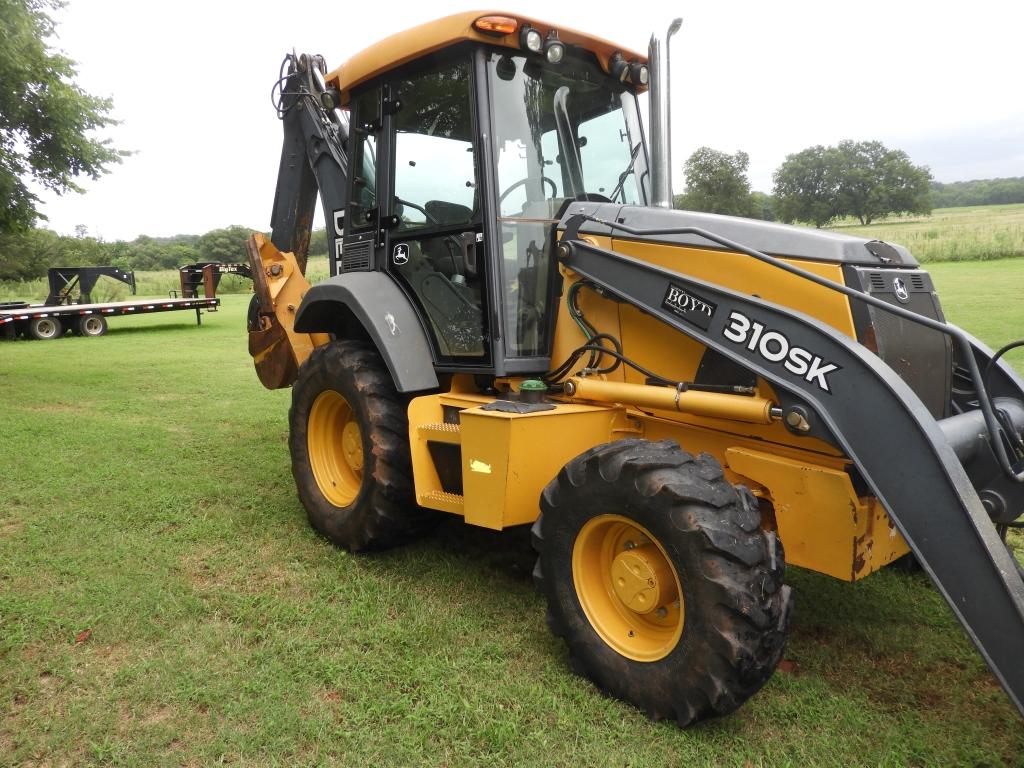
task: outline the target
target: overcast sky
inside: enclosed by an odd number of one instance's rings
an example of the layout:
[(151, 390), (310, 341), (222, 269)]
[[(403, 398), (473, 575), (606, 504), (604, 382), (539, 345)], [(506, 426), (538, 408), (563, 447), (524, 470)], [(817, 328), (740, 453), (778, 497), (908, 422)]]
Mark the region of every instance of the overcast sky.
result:
[[(927, 3), (863, 0), (857, 3), (805, 2), (653, 2), (611, 3), (508, 0), (505, 9), (592, 32), (637, 50), (645, 50), (654, 25), (674, 14), (684, 17), (683, 29), (673, 41), (674, 186), (682, 192), (682, 162), (702, 144), (729, 152), (742, 149), (751, 156), (752, 188), (770, 192), (772, 174), (786, 155), (815, 144), (874, 139), (907, 151), (914, 162), (929, 165), (937, 181), (1024, 175), (1024, 56), (1024, 2)], [(90, 93), (113, 97), (120, 125), (107, 131), (117, 147), (136, 153), (98, 182), (86, 182), (86, 195), (44, 196), (50, 227), (66, 234), (83, 223), (91, 234), (109, 239), (200, 232), (231, 224), (268, 229), (280, 148), (280, 129), (268, 95), (286, 49), (322, 53), (331, 68), (379, 38), (430, 19), (480, 6), (449, 0), (429, 2), (280, 2), (197, 0), (150, 3), (137, 0), (72, 0), (60, 14), (57, 46), (78, 62), (79, 82)]]

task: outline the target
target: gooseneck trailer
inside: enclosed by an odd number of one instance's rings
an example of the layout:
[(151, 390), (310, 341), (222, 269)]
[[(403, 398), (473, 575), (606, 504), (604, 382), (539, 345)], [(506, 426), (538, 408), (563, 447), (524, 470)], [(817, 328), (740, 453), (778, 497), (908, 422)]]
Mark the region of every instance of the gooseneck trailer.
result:
[(90, 298), (92, 289), (100, 276), (107, 276), (126, 283), (135, 294), (135, 273), (108, 266), (52, 268), (48, 271), (49, 292), (45, 304), (33, 304), (19, 301), (0, 303), (0, 338), (12, 339), (19, 337), (44, 340), (60, 337), (68, 330), (77, 335), (91, 337), (105, 334), (108, 327), (107, 318), (114, 316), (138, 315), (172, 311), (195, 310), (197, 324), (201, 324), (202, 310), (215, 311), (221, 301), (214, 296), (183, 298), (137, 299), (125, 301), (92, 302)]

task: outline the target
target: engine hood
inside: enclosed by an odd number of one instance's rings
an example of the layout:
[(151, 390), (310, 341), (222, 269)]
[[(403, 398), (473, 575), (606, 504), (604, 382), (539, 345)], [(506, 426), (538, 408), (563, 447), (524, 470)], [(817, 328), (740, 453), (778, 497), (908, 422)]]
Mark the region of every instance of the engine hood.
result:
[[(610, 203), (573, 202), (564, 210), (559, 227), (564, 228), (569, 218), (580, 213), (641, 230), (661, 230), (686, 227), (697, 227), (773, 256), (864, 266), (913, 268), (919, 265), (907, 249), (898, 245), (811, 228), (794, 226), (730, 216), (668, 209), (621, 205)], [(632, 235), (615, 230), (604, 224), (588, 221), (578, 229), (581, 234), (612, 236), (625, 239), (643, 239), (648, 241), (723, 250), (718, 245), (692, 234)]]

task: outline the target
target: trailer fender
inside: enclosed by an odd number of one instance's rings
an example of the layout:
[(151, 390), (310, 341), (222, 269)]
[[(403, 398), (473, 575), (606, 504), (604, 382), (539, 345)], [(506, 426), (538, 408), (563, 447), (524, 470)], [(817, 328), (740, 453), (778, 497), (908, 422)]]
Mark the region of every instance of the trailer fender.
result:
[(351, 327), (355, 321), (380, 352), (400, 393), (409, 393), (435, 389), (439, 386), (428, 340), (412, 304), (392, 278), (382, 272), (350, 272), (335, 276), (312, 287), (305, 296), (297, 312), (294, 327), (299, 332), (332, 332), (339, 338), (358, 335), (358, 330)]

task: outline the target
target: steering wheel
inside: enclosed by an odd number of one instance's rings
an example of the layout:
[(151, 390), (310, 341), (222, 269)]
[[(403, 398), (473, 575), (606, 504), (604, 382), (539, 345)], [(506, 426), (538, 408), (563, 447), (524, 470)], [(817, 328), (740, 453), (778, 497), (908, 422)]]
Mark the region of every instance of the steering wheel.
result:
[[(523, 186), (534, 179), (536, 177), (525, 177), (508, 186), (499, 196), (499, 206), (510, 193), (521, 186)], [(558, 197), (558, 189), (556, 183), (551, 179), (542, 175), (540, 178), (542, 182), (546, 183), (551, 186), (552, 193), (552, 197)]]
[(426, 221), (428, 223), (438, 224), (439, 223), (435, 217), (428, 213), (424, 207), (396, 196), (394, 201), (404, 206), (409, 207), (423, 214)]

